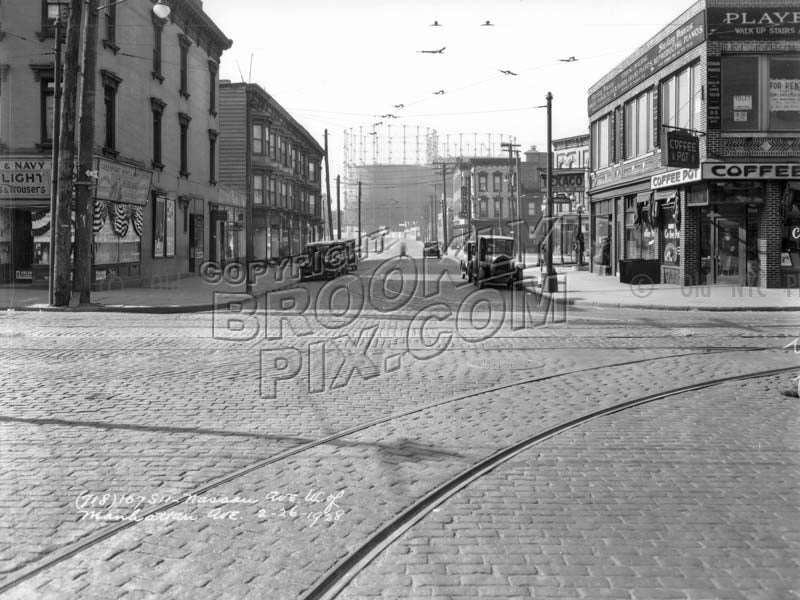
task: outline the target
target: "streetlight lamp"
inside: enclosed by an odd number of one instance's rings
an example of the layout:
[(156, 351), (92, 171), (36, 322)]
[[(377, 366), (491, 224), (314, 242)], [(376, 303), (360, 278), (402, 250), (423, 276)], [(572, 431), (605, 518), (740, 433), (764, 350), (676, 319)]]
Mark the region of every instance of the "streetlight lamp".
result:
[(584, 238), (582, 228), (582, 215), (585, 210), (582, 202), (577, 206), (576, 210), (578, 217), (578, 231), (576, 237), (577, 265), (580, 269), (583, 265)]
[(554, 293), (558, 291), (557, 278), (553, 266), (553, 242), (552, 238), (553, 220), (552, 174), (553, 166), (552, 137), (552, 95), (549, 91), (546, 96), (547, 104), (547, 153), (548, 157), (547, 162), (546, 192), (547, 210), (547, 233), (546, 274), (543, 287), (543, 291)]

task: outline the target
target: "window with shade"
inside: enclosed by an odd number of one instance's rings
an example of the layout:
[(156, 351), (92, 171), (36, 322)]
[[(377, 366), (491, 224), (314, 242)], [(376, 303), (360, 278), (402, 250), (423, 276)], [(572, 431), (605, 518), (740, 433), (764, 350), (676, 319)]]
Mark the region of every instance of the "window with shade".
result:
[(699, 64), (694, 64), (678, 72), (661, 82), (661, 102), (662, 108), (661, 121), (663, 125), (685, 129), (699, 129), (701, 124), (700, 120), (702, 93), (702, 87), (699, 79), (700, 73)]
[(592, 123), (590, 132), (591, 136), (591, 145), (592, 169), (601, 169), (609, 166), (610, 134), (610, 115), (606, 115)]
[(643, 155), (653, 150), (653, 117), (652, 113), (653, 93), (652, 89), (641, 94), (632, 100), (625, 104), (624, 114), (625, 134), (625, 147), (624, 155), (626, 159), (632, 158)]

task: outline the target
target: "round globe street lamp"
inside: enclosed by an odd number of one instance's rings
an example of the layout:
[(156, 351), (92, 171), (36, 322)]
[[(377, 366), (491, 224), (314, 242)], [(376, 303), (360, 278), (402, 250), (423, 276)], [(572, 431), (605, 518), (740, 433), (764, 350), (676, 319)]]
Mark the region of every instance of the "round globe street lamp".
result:
[(158, 0), (158, 1), (153, 7), (153, 12), (157, 17), (161, 19), (165, 19), (169, 16), (171, 11), (170, 7), (162, 2), (162, 0)]

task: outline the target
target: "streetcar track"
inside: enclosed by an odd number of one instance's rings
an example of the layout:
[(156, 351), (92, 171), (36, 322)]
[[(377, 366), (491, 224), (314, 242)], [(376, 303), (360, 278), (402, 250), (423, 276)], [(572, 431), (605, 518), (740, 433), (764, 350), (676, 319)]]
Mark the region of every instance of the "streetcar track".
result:
[(711, 380), (629, 400), (585, 414), (545, 430), (513, 444), (480, 461), (432, 490), (386, 524), (380, 527), (368, 540), (342, 560), (301, 596), (301, 600), (334, 600), (357, 575), (394, 542), (438, 507), (477, 480), (513, 458), (535, 446), (567, 431), (584, 425), (594, 420), (673, 396), (705, 389), (727, 383), (771, 376), (796, 371), (796, 367), (781, 368)]
[[(294, 447), (215, 479), (180, 495), (174, 500), (154, 506), (139, 513), (143, 521), (150, 515), (170, 510), (183, 503), (191, 495), (202, 495), (213, 489), (265, 467), (318, 447), (387, 422), (451, 403), (524, 385), (594, 371), (704, 354), (704, 352), (691, 351), (682, 353), (587, 367), (504, 383), (387, 415)], [(51, 553), (49, 558), (26, 569), (22, 568), (16, 578), (0, 586), (0, 594), (72, 557), (77, 555), (135, 525), (137, 521), (118, 522), (108, 527), (88, 534), (81, 539)], [(769, 375), (797, 369), (791, 367), (715, 380), (632, 400), (616, 405), (617, 409), (651, 401), (664, 397), (729, 381)], [(605, 409), (567, 422), (571, 424), (583, 419), (596, 418), (609, 411)], [(746, 352), (752, 349), (737, 348), (728, 351)], [(508, 450), (502, 450), (492, 456), (507, 455)], [(338, 567), (325, 577), (332, 576), (340, 572)], [(559, 432), (569, 427), (562, 425), (554, 429)], [(717, 353), (729, 352), (713, 347)], [(424, 499), (429, 499), (432, 494), (427, 494)], [(512, 448), (521, 445), (516, 443)]]

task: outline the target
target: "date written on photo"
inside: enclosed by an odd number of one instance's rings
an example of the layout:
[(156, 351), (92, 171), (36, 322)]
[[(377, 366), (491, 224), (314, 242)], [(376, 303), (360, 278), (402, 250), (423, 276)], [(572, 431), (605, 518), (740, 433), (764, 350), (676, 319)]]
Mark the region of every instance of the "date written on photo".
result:
[(190, 494), (174, 495), (155, 493), (151, 494), (129, 493), (94, 493), (86, 490), (76, 497), (74, 504), (80, 516), (79, 521), (116, 522), (161, 522), (198, 521), (202, 519), (234, 521), (240, 521), (254, 517), (261, 521), (275, 519), (297, 520), (310, 526), (320, 523), (334, 524), (341, 520), (346, 511), (337, 503), (344, 495), (344, 489), (331, 494), (311, 487), (306, 494), (274, 490), (263, 496), (252, 496), (213, 494)]

